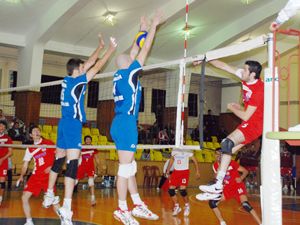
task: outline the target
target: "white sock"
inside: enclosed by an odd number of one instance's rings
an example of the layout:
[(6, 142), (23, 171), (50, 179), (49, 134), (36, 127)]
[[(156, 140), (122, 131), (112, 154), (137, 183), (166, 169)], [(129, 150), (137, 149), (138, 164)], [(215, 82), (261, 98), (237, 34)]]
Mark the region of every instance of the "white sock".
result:
[(95, 195), (91, 195), (91, 200), (95, 200)]
[(3, 196), (0, 196), (0, 204), (2, 202), (3, 198)]
[(127, 202), (126, 201), (118, 200), (118, 204), (120, 209), (123, 211), (127, 211), (128, 209)]
[(32, 222), (32, 218), (28, 218), (27, 217), (26, 222)]
[(132, 194), (131, 197), (134, 204), (135, 205), (141, 205), (145, 203), (141, 200), (141, 199), (138, 193), (134, 194)]
[(219, 186), (223, 186), (223, 181), (226, 174), (226, 172), (220, 171), (218, 171), (216, 179), (217, 179), (216, 185), (217, 184)]
[(63, 207), (67, 209), (71, 210), (72, 199), (70, 199), (64, 198)]
[(53, 189), (49, 189), (48, 187), (47, 192), (47, 193), (54, 196), (54, 190)]
[(189, 203), (185, 203), (185, 206), (188, 207), (189, 207)]

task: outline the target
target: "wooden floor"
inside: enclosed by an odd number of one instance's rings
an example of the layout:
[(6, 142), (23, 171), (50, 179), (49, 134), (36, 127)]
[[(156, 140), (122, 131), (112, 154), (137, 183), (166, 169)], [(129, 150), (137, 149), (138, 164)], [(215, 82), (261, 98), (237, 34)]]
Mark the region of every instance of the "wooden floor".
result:
[[(149, 208), (160, 216), (159, 221), (150, 221), (139, 219), (140, 224), (150, 225), (202, 225), (219, 224), (206, 202), (200, 202), (195, 199), (195, 194), (198, 193), (197, 189), (189, 189), (191, 208), (191, 213), (188, 218), (184, 218), (182, 213), (176, 217), (171, 216), (172, 203), (167, 193), (163, 192), (158, 192), (154, 189), (140, 189), (140, 193), (144, 201), (148, 204)], [(89, 201), (89, 192), (86, 190), (79, 190), (79, 192), (74, 194), (73, 206), (75, 225), (84, 224), (101, 224), (105, 225), (118, 224), (122, 224), (113, 219), (112, 211), (117, 208), (117, 197), (115, 189), (96, 189), (97, 206), (90, 208)], [(12, 225), (17, 224), (25, 224), (22, 208), (21, 199), (22, 191), (7, 192), (3, 203), (0, 207), (0, 224), (8, 224)], [(254, 225), (256, 224), (250, 215), (242, 210), (239, 204), (234, 200), (220, 203), (220, 208), (228, 225)], [(300, 224), (300, 198), (292, 196), (283, 199), (283, 225), (296, 225)], [(36, 225), (56, 224), (60, 224), (54, 212), (50, 209), (45, 209), (41, 208), (42, 196), (38, 198), (32, 198), (31, 203), (33, 217)], [(254, 208), (260, 215), (259, 200), (259, 195), (252, 194), (249, 199)], [(44, 218), (48, 218), (46, 221)]]

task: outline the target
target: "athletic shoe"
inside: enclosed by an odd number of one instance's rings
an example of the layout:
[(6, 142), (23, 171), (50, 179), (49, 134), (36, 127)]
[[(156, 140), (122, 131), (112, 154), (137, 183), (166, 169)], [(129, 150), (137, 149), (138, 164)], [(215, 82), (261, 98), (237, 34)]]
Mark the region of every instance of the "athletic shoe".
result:
[(23, 225), (34, 225), (33, 221), (28, 221)]
[(205, 193), (201, 193), (196, 195), (196, 199), (201, 201), (214, 200), (220, 200), (222, 196), (221, 194)]
[(132, 218), (131, 212), (127, 210), (126, 211), (120, 210), (122, 209), (118, 209), (116, 210), (115, 210), (113, 214), (115, 219), (121, 222), (126, 225), (139, 225), (139, 223), (133, 216)]
[(225, 221), (221, 221), (220, 225), (227, 225)]
[(72, 211), (66, 208), (62, 207), (61, 207), (57, 210), (57, 214), (59, 215), (61, 222), (61, 224), (66, 225), (73, 225), (72, 221), (72, 217), (73, 213)]
[(172, 215), (175, 216), (176, 216), (181, 212), (181, 208), (180, 208), (179, 204), (176, 204), (174, 208), (173, 209)]
[(212, 183), (214, 184), (204, 185), (200, 185), (199, 188), (201, 191), (209, 193), (219, 194), (223, 192), (223, 185), (219, 185), (216, 183)]
[(189, 216), (190, 212), (190, 206), (188, 205), (187, 204), (184, 208), (184, 215), (185, 217)]
[(159, 216), (155, 214), (150, 210), (148, 209), (147, 205), (143, 204), (141, 205), (135, 205), (132, 211), (132, 215), (136, 217), (142, 218), (150, 220), (158, 220), (159, 218)]
[(54, 194), (49, 194), (47, 191), (44, 195), (44, 199), (42, 203), (42, 204), (44, 208), (48, 208), (52, 205), (58, 204), (60, 200), (59, 197), (60, 196), (54, 196)]

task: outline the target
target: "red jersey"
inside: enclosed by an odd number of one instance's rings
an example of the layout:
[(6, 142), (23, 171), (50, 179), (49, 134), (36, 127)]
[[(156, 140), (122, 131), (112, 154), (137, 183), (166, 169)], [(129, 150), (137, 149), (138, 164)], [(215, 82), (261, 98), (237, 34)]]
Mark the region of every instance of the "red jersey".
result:
[(93, 161), (94, 159), (94, 155), (98, 153), (98, 151), (94, 149), (82, 149), (81, 151), (82, 163), (89, 161)]
[[(226, 174), (224, 178), (224, 188), (229, 185), (233, 185), (237, 183), (235, 179), (240, 177), (240, 175), (238, 171), (239, 166), (240, 166), (236, 161), (232, 160), (231, 161), (226, 172)], [(213, 165), (213, 169), (216, 174), (217, 171), (219, 166), (219, 162), (216, 161)]]
[[(0, 133), (0, 144), (12, 144), (12, 139), (6, 134), (2, 134), (2, 136)], [(0, 158), (4, 157), (9, 151), (8, 147), (0, 147)]]
[(257, 79), (254, 83), (248, 84), (246, 82), (242, 81), (242, 93), (245, 110), (247, 109), (249, 105), (252, 106), (257, 107), (256, 110), (247, 122), (250, 123), (252, 122), (256, 124), (257, 128), (261, 129), (261, 133), (262, 132), (263, 122), (264, 100), (264, 83), (259, 79)]
[[(32, 173), (34, 174), (41, 175), (45, 174), (45, 171), (47, 168), (52, 166), (55, 159), (55, 149), (51, 148), (48, 148), (40, 147), (38, 148), (27, 148), (25, 154), (23, 161), (30, 161), (33, 157), (34, 161), (34, 169)], [(42, 139), (37, 143), (34, 144), (38, 145), (53, 145), (55, 144), (51, 141), (46, 139)]]

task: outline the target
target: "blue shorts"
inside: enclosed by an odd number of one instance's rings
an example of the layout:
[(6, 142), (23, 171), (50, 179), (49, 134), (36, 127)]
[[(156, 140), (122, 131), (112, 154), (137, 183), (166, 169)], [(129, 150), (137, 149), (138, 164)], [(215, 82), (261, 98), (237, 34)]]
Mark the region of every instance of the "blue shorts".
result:
[(63, 149), (77, 149), (81, 150), (82, 146), (82, 137), (81, 139), (82, 133), (82, 124), (79, 120), (75, 119), (66, 119), (62, 118), (59, 122), (58, 126), (57, 143), (57, 147)]
[(115, 143), (117, 150), (122, 150), (135, 152), (136, 150), (138, 139), (138, 134), (136, 117), (132, 115), (121, 114), (117, 114), (113, 119), (110, 131), (112, 138)]

